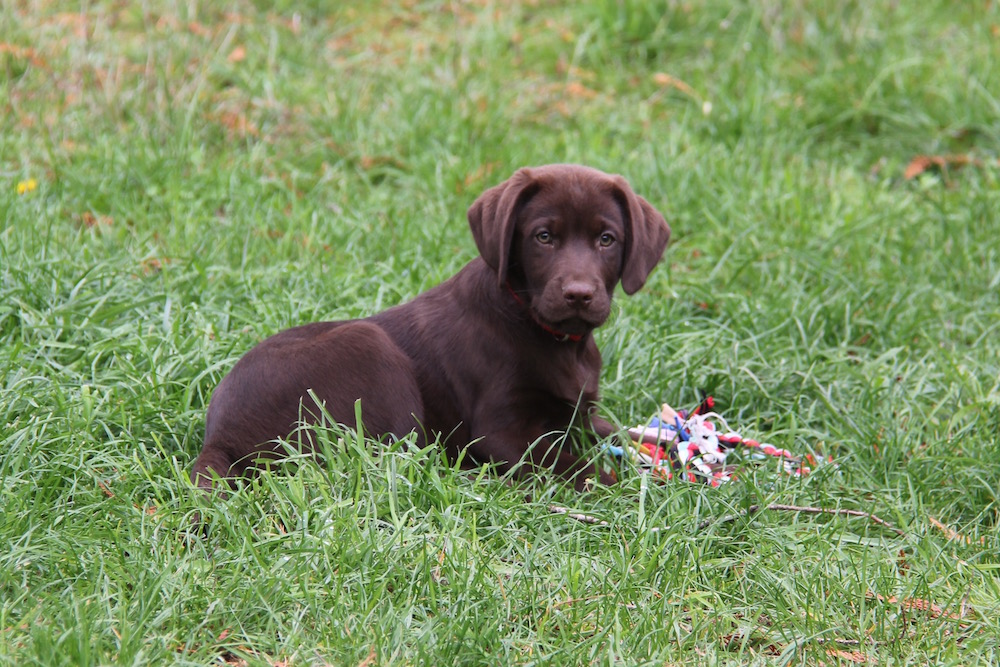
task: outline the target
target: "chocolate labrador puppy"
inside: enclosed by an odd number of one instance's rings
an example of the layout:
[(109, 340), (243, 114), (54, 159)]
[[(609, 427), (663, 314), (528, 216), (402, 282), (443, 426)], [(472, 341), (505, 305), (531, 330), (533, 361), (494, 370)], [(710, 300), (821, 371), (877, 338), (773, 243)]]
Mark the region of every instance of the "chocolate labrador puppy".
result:
[(204, 445), (190, 476), (198, 486), (211, 489), (213, 474), (230, 478), (244, 474), (257, 458), (279, 456), (278, 438), (286, 437), (300, 421), (316, 421), (317, 400), (337, 423), (355, 423), (355, 402), (360, 399), (364, 428), (371, 436), (403, 436), (416, 428), (423, 443), (439, 437), (452, 457), (465, 448), (476, 462), (494, 462), (502, 472), (522, 462), (517, 471), (550, 468), (582, 490), (590, 477), (612, 484), (613, 479), (573, 453), (562, 435), (573, 425), (607, 438), (616, 429), (595, 414), (602, 359), (591, 333), (609, 317), (613, 289), (620, 282), (627, 295), (640, 289), (665, 250), (671, 230), (662, 216), (622, 178), (579, 165), (551, 165), (517, 170), (508, 180), (486, 191), (472, 204), (467, 216), (480, 254), (452, 278), (406, 303), (361, 320), (313, 323), (283, 331), (261, 342), (240, 359), (215, 390), (208, 409)]

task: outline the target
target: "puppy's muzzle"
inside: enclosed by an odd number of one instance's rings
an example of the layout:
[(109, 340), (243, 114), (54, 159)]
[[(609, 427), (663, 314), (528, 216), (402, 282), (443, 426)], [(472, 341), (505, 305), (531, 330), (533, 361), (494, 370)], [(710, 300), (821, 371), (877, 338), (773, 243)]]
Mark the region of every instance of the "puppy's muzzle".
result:
[(569, 281), (562, 286), (562, 294), (566, 304), (570, 308), (576, 311), (583, 311), (588, 309), (593, 301), (596, 291), (596, 287), (589, 283), (582, 281)]

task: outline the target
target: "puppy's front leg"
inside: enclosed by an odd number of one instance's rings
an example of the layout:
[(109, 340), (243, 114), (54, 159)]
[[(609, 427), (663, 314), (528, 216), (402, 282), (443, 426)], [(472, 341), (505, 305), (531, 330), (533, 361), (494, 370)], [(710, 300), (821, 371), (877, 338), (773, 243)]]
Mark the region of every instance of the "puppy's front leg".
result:
[(618, 433), (619, 429), (603, 418), (602, 418), (593, 413), (590, 417), (591, 430), (598, 436), (598, 439), (604, 439), (609, 437)]

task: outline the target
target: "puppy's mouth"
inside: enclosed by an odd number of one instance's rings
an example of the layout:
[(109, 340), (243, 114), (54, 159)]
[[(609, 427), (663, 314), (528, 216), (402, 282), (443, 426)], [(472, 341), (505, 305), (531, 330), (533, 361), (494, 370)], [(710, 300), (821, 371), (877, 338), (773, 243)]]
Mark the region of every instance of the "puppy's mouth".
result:
[(602, 325), (607, 319), (610, 313), (610, 307), (599, 302), (583, 306), (571, 306), (554, 299), (552, 294), (545, 293), (535, 294), (525, 291), (518, 292), (508, 283), (507, 288), (515, 301), (528, 312), (537, 325), (558, 338), (580, 339)]
[(536, 320), (547, 327), (572, 336), (583, 336), (604, 324), (608, 315), (589, 311), (561, 316), (552, 317), (533, 309)]
[(580, 318), (569, 318), (571, 319), (562, 320), (552, 323), (550, 327), (555, 330), (571, 336), (582, 336), (587, 334), (599, 327), (601, 323), (593, 323)]

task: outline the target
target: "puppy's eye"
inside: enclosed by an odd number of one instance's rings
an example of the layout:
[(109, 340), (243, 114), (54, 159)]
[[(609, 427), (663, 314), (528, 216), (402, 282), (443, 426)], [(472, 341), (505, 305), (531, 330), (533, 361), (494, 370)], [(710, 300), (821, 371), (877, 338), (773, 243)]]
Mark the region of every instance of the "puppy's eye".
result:
[(535, 234), (535, 239), (542, 244), (548, 244), (552, 243), (552, 234), (546, 230), (542, 230)]
[(599, 237), (599, 242), (602, 247), (609, 247), (614, 244), (616, 240), (613, 234), (606, 232)]

